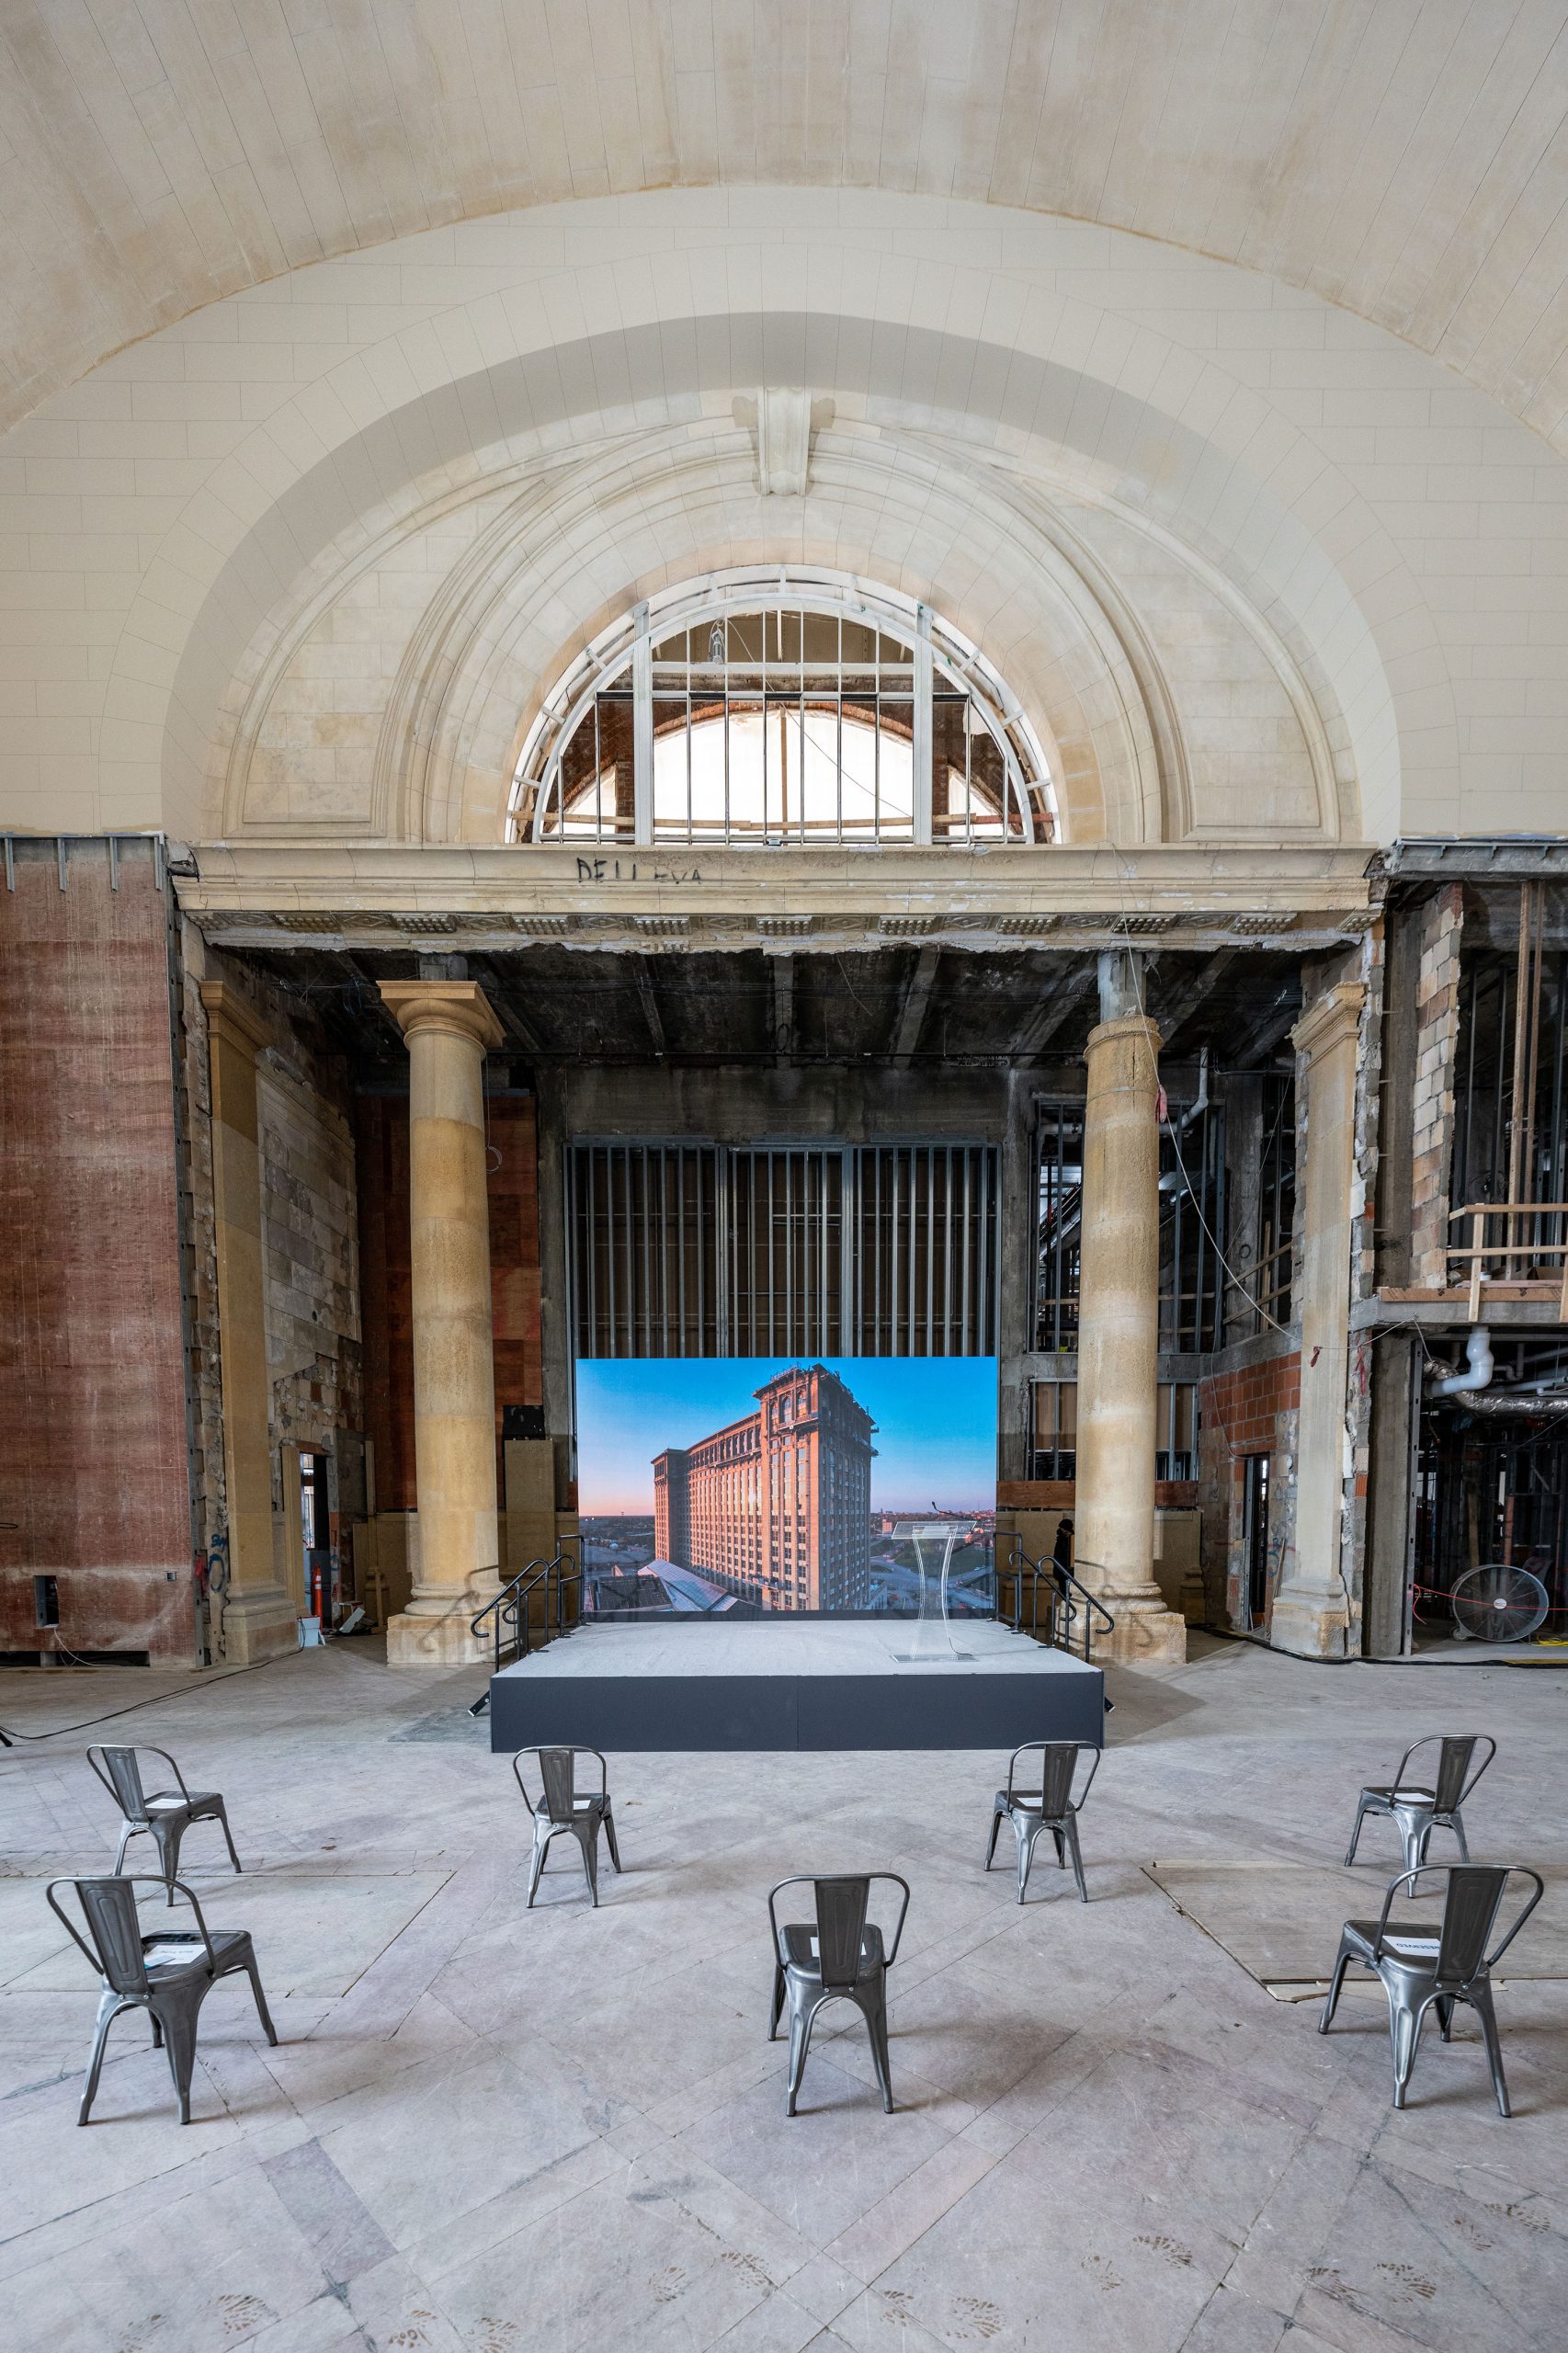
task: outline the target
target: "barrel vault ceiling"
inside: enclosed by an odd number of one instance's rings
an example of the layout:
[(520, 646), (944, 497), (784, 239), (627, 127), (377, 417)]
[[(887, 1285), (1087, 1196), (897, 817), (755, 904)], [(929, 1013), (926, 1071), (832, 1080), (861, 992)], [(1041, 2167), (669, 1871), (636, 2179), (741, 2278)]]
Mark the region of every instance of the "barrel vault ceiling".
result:
[(1467, 376), (1562, 449), (1568, 449), (1568, 210), (1561, 199), (1568, 152), (1568, 0), (846, 0), (836, 7), (734, 0), (240, 0), (222, 7), (176, 0), (101, 8), (73, 0), (6, 0), (0, 28), (0, 427), (116, 349), (220, 297), (312, 262), (435, 226), (534, 204), (682, 185), (784, 183), (908, 190), (1060, 213), (1140, 233), (1273, 276), (1363, 314)]

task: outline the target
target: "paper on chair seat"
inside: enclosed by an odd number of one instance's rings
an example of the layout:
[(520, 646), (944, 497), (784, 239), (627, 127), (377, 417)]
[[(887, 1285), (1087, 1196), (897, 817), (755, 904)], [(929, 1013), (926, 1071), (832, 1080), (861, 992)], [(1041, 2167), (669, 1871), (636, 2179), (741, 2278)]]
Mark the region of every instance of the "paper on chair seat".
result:
[(183, 1965), (199, 1957), (205, 1958), (205, 1949), (199, 1936), (187, 1940), (170, 1939), (144, 1949), (143, 1959), (145, 1966)]
[(1382, 1940), (1384, 1949), (1401, 1956), (1415, 1958), (1436, 1958), (1439, 1950), (1439, 1938), (1436, 1936), (1387, 1935)]

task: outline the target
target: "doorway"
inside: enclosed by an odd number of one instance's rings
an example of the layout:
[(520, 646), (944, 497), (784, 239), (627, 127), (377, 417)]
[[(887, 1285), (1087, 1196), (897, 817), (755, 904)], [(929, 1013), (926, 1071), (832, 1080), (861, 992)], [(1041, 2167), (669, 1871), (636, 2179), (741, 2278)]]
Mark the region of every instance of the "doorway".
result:
[(331, 1540), (327, 1455), (301, 1449), (299, 1456), (301, 1527), (307, 1612), (320, 1619), (324, 1629), (335, 1621), (337, 1601), (336, 1580)]
[(1268, 1525), (1270, 1455), (1259, 1453), (1243, 1459), (1243, 1548), (1246, 1579), (1247, 1625), (1255, 1631), (1263, 1628), (1267, 1618), (1269, 1595)]

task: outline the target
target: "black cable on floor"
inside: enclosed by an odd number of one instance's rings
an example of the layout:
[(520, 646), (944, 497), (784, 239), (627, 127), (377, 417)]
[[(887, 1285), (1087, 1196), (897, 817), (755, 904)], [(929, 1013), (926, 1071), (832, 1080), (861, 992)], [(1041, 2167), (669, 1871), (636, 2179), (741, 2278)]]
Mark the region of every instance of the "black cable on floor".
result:
[(37, 1742), (91, 1728), (142, 1708), (177, 1700), (199, 1692), (210, 1690), (228, 1681), (301, 1655), (298, 1651), (281, 1653), (273, 1658), (227, 1671), (210, 1682), (193, 1683), (183, 1688), (163, 1692), (77, 1723), (53, 1727), (41, 1733), (21, 1732), (0, 1725), (0, 1745), (10, 1747), (20, 1742)]
[(1358, 1654), (1339, 1657), (1288, 1652), (1253, 1634), (1236, 1630), (1203, 1624), (1194, 1629), (1216, 1638), (1256, 1647), (1274, 1656), (1291, 1658), (1310, 1665), (1388, 1666), (1473, 1667), (1478, 1665), (1533, 1673), (1568, 1670), (1568, 1659), (1531, 1663), (1519, 1659), (1491, 1658), (1480, 1661), (1425, 1656), (1418, 1654), (1386, 1657), (1369, 1657)]

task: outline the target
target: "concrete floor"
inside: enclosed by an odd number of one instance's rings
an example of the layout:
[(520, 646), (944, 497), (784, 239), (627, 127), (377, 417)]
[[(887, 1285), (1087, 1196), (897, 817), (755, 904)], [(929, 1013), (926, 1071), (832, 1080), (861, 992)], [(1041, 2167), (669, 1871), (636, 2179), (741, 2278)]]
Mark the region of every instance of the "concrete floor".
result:
[[(933, 2353), (936, 2347), (1133, 2353), (1396, 2353), (1396, 2348), (1562, 2348), (1568, 2261), (1568, 1983), (1518, 1979), (1498, 1995), (1516, 2116), (1497, 2118), (1474, 2032), (1423, 2046), (1408, 2111), (1392, 2111), (1381, 1995), (1348, 1997), (1327, 2040), (1312, 2005), (1277, 2000), (1147, 1876), (1153, 1864), (1338, 1864), (1358, 1783), (1389, 1772), (1405, 1739), (1435, 1726), (1493, 1728), (1504, 1749), (1470, 1813), (1476, 1855), (1562, 1863), (1564, 1681), (1494, 1665), (1324, 1668), (1220, 1644), (1167, 1677), (1116, 1676), (1112, 1743), (1083, 1826), (1091, 1904), (1044, 1861), (1021, 1911), (1007, 1870), (979, 1871), (996, 1763), (982, 1755), (612, 1758), (625, 1872), (594, 1915), (564, 1855), (531, 1916), (523, 1909), (527, 1824), (507, 1767), (461, 1710), (477, 1679), (393, 1677), (363, 1642), (176, 1697), (101, 1729), (0, 1754), (7, 1879), (0, 1882), (0, 2339), (33, 2353), (187, 2353), (417, 2347), (438, 2353)], [(215, 1924), (252, 1926), (282, 2041), (268, 2051), (239, 1983), (209, 1998), (189, 2129), (139, 2020), (120, 2021), (90, 2129), (73, 2121), (96, 1995), (43, 1906), (43, 1880), (112, 1858), (110, 1810), (83, 1761), (86, 1740), (108, 1734), (173, 1747), (192, 1780), (225, 1790), (246, 1876), (230, 1875), (214, 1832), (195, 1832), (186, 1864)], [(892, 2006), (895, 2116), (880, 2112), (863, 2034), (850, 2022), (815, 2048), (798, 2119), (783, 2118), (783, 2048), (767, 2044), (766, 1888), (792, 1869), (891, 1865), (915, 1891)], [(145, 1674), (0, 1676), (0, 1722), (28, 1730), (97, 1713), (157, 1688)], [(1395, 1867), (1387, 1830), (1364, 1846), (1366, 1907)], [(1340, 1923), (1324, 1910), (1324, 1968)]]

